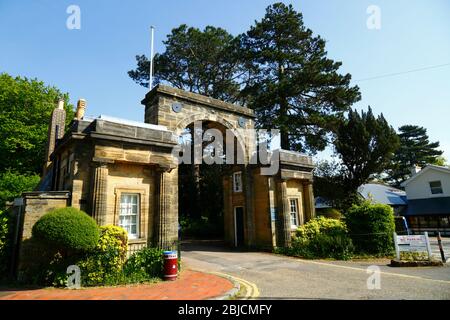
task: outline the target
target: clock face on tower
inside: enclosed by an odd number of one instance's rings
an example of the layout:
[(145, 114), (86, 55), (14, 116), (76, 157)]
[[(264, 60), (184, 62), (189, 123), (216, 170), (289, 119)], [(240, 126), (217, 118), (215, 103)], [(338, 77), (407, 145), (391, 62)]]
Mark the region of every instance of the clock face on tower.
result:
[(182, 109), (182, 104), (178, 102), (174, 102), (172, 105), (172, 110), (177, 113), (179, 113)]
[(240, 127), (245, 128), (246, 122), (246, 120), (242, 117), (241, 117), (238, 119), (238, 123)]

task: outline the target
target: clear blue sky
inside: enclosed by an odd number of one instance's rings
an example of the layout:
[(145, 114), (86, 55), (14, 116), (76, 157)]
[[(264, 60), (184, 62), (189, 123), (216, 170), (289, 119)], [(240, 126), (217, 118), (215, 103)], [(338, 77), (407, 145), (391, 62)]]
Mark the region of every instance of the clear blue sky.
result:
[[(149, 25), (157, 27), (155, 43), (157, 52), (163, 50), (162, 40), (171, 29), (182, 23), (202, 28), (208, 25), (220, 26), (235, 34), (245, 32), (254, 20), (262, 18), (266, 6), (274, 2), (265, 0), (167, 0), (163, 1), (63, 0), (0, 0), (0, 72), (40, 79), (69, 93), (73, 104), (80, 97), (87, 99), (89, 116), (102, 114), (143, 121), (143, 107), (139, 104), (147, 90), (135, 84), (127, 75), (127, 71), (135, 66), (134, 55), (149, 52)], [(383, 113), (394, 128), (404, 124), (416, 124), (426, 127), (432, 140), (439, 140), (446, 157), (450, 161), (450, 66), (365, 81), (358, 80), (450, 63), (450, 1), (446, 0), (345, 0), (299, 0), (284, 2), (293, 4), (295, 8), (303, 13), (306, 25), (327, 40), (327, 49), (330, 57), (343, 62), (342, 71), (351, 73), (355, 82), (360, 86), (363, 99), (354, 107), (365, 108), (370, 104), (376, 113)], [(72, 4), (78, 5), (81, 10), (81, 30), (66, 29), (67, 7)], [(369, 30), (366, 26), (367, 15), (366, 10), (369, 5), (377, 5), (381, 10), (381, 30)]]

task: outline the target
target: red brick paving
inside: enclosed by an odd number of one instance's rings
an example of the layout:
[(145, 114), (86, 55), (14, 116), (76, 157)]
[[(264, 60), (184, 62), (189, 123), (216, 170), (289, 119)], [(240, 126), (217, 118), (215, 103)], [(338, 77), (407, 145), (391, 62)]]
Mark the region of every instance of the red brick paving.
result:
[(227, 279), (214, 275), (188, 270), (182, 272), (177, 280), (150, 284), (131, 285), (127, 286), (102, 288), (91, 288), (75, 290), (50, 288), (31, 290), (11, 290), (11, 293), (1, 292), (0, 300), (201, 300), (221, 296), (233, 288), (233, 284)]

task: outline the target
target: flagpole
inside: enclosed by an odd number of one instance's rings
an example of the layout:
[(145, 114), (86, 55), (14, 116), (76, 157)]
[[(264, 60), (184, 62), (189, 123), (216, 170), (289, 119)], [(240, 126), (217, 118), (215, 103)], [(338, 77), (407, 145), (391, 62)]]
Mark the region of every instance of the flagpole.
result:
[(151, 47), (150, 58), (149, 83), (149, 90), (150, 92), (153, 86), (153, 66), (154, 48), (154, 28), (155, 27), (151, 26)]

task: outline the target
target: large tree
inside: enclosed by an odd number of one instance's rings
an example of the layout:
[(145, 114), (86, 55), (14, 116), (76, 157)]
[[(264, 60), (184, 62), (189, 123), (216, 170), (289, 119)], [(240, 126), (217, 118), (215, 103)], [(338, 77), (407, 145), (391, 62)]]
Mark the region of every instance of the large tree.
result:
[(338, 71), (342, 63), (328, 59), (324, 40), (319, 36), (314, 36), (312, 31), (304, 26), (302, 14), (295, 11), (292, 6), (281, 3), (277, 3), (268, 7), (262, 20), (256, 22), (247, 33), (242, 36), (242, 56), (251, 75), (250, 82), (243, 90), (243, 94), (249, 97), (249, 106), (257, 111), (259, 127), (279, 129), (281, 134), (281, 148), (301, 151), (309, 151), (313, 153), (326, 147), (328, 134), (335, 129), (337, 123), (349, 109), (351, 105), (360, 99), (359, 87), (355, 86), (350, 86), (351, 74), (341, 75)]
[(430, 142), (428, 137), (426, 128), (414, 125), (405, 125), (399, 128), (400, 147), (395, 154), (392, 162), (387, 171), (388, 176), (386, 180), (393, 185), (398, 186), (404, 181), (408, 179), (411, 175), (411, 169), (415, 166), (423, 167), (429, 164), (443, 164), (442, 157), (443, 151), (438, 150), (439, 146), (439, 142)]
[(66, 102), (65, 107), (67, 114), (67, 123), (73, 119), (73, 107), (69, 104), (68, 95), (60, 92), (57, 88), (46, 85), (41, 81), (18, 77), (14, 78), (4, 72), (0, 76), (0, 173), (8, 171), (24, 174), (39, 174), (43, 166), (44, 162), (49, 120), (52, 112), (59, 98), (64, 98)]
[(0, 211), (7, 201), (11, 201), (25, 191), (31, 191), (39, 181), (39, 177), (44, 164), (48, 130), (48, 124), (53, 110), (59, 98), (64, 98), (67, 115), (67, 122), (71, 121), (73, 117), (72, 107), (68, 102), (68, 95), (62, 93), (54, 87), (46, 85), (41, 81), (18, 77), (13, 77), (3, 72), (0, 76)]
[(361, 111), (361, 115), (355, 110), (351, 110), (348, 115), (348, 119), (341, 122), (337, 127), (334, 144), (335, 150), (342, 163), (342, 188), (349, 198), (356, 193), (358, 187), (363, 184), (368, 182), (371, 178), (381, 173), (386, 169), (399, 146), (399, 139), (394, 129), (388, 123), (382, 114), (375, 118), (370, 106), (368, 111)]
[[(239, 41), (224, 29), (208, 26), (203, 31), (183, 24), (173, 29), (164, 42), (166, 47), (163, 53), (154, 55), (154, 71), (155, 83), (167, 83), (175, 87), (226, 101), (235, 102), (239, 96), (240, 83), (243, 71), (238, 55)], [(148, 87), (149, 77), (149, 59), (144, 55), (136, 56), (137, 68), (128, 72), (129, 76), (136, 82), (144, 87)]]

